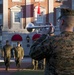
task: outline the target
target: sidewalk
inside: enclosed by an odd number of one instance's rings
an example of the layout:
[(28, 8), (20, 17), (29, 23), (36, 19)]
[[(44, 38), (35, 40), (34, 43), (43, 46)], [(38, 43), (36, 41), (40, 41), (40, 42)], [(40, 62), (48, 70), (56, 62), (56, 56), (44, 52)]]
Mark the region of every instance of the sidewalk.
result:
[[(12, 73), (17, 71), (16, 66), (13, 58), (11, 61), (13, 63), (10, 64), (10, 68), (8, 72), (6, 71), (5, 70), (5, 65), (0, 66), (0, 75), (11, 75)], [(28, 57), (25, 57), (22, 61), (21, 66), (21, 70), (28, 69), (32, 64), (32, 59)], [(1, 59), (0, 62), (4, 60), (2, 59)]]
[[(29, 57), (24, 57), (24, 59), (22, 59), (22, 62), (31, 62), (33, 60)], [(11, 58), (10, 62), (15, 62), (14, 58)], [(0, 58), (0, 62), (4, 62), (4, 59), (2, 58)]]

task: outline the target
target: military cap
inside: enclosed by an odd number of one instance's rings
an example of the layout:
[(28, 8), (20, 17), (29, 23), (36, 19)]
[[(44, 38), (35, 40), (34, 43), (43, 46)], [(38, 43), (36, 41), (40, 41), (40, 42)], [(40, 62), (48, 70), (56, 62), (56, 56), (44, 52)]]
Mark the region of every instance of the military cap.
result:
[(67, 8), (61, 8), (61, 16), (57, 19), (60, 19), (65, 16), (74, 16), (74, 10)]
[(20, 44), (20, 42), (17, 42), (17, 44)]
[(10, 42), (8, 41), (10, 40), (6, 40), (6, 43)]

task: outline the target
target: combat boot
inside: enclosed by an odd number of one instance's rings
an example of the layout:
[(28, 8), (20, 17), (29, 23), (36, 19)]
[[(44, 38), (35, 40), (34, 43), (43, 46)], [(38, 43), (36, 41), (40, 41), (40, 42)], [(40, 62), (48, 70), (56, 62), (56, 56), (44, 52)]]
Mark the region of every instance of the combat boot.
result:
[(6, 71), (9, 71), (9, 67), (6, 67)]

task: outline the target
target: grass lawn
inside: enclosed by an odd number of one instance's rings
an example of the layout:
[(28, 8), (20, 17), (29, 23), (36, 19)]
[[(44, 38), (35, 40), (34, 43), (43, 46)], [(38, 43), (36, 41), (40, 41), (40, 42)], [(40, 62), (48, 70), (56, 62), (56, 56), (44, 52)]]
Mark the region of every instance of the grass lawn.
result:
[(18, 71), (12, 74), (13, 75), (44, 75), (44, 71), (42, 70), (34, 71), (36, 70), (25, 70), (23, 71)]

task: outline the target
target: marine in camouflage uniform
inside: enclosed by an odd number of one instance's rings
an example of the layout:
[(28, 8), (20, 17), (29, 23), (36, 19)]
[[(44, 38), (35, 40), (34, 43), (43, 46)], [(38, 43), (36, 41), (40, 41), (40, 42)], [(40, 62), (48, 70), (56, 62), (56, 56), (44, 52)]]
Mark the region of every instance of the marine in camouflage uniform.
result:
[(12, 46), (10, 45), (8, 40), (6, 40), (6, 45), (3, 46), (4, 57), (4, 61), (6, 68), (6, 70), (8, 70), (10, 66), (10, 64), (11, 52)]
[(37, 70), (38, 68), (38, 61), (33, 59), (32, 58), (33, 70)]
[(24, 55), (24, 51), (22, 47), (21, 48), (19, 41), (17, 44), (17, 47), (15, 47), (14, 51), (15, 49), (14, 54), (15, 52), (14, 56), (15, 54), (14, 58), (15, 57), (16, 66), (19, 70), (21, 65), (21, 60), (23, 59)]
[(61, 33), (59, 35), (55, 35), (53, 36), (47, 37), (47, 35), (45, 35), (45, 34), (40, 37), (31, 47), (30, 51), (30, 55), (33, 59), (38, 60), (42, 60), (40, 59), (46, 58), (45, 74), (46, 75), (74, 75), (74, 34), (73, 30), (74, 24), (74, 11), (69, 9), (62, 8), (61, 10), (61, 14), (62, 14), (59, 19), (60, 19), (60, 29)]

